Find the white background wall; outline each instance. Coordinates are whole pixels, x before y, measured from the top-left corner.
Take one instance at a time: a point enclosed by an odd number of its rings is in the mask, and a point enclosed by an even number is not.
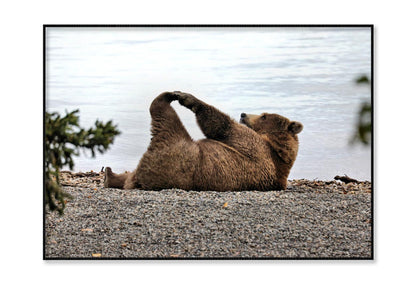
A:
[[[241,1],[124,1],[73,1],[68,2],[52,1],[3,1],[0,10],[1,47],[0,57],[2,77],[1,84],[1,177],[2,202],[1,207],[1,277],[10,282],[16,282],[44,280],[62,282],[124,282],[129,281],[152,282],[162,281],[201,282],[261,282],[265,280],[274,280],[282,282],[355,282],[386,281],[405,282],[414,277],[414,203],[415,199],[414,172],[415,148],[414,143],[414,88],[411,84],[414,80],[415,51],[414,30],[414,9],[409,1],[384,2],[351,0],[347,1],[250,1],[248,5]],[[99,262],[46,262],[42,260],[42,39],[42,24],[130,24],[255,24],[375,24],[375,123],[375,262],[352,261],[244,261],[232,262],[228,261],[156,262],[143,261]]]

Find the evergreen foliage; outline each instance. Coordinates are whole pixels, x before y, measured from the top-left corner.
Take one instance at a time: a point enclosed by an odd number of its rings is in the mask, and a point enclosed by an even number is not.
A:
[[[359,142],[365,145],[369,145],[371,140],[372,126],[372,110],[371,103],[367,102],[363,102],[361,106],[360,110],[358,114],[358,119],[355,133],[352,140],[353,143]],[[369,85],[370,81],[367,76],[364,75],[356,79],[356,84],[364,84]]]
[[[45,195],[44,204],[48,206],[52,212],[56,210],[62,215],[65,207],[65,198],[72,197],[61,188],[60,183],[59,172],[64,166],[68,166],[71,171],[74,166],[73,156],[79,156],[81,148],[84,151],[89,151],[94,158],[97,152],[104,153],[114,141],[115,136],[121,134],[116,125],[113,125],[111,120],[106,123],[97,120],[94,127],[88,129],[84,129],[79,126],[79,118],[78,114],[79,110],[75,110],[62,117],[56,112],[52,113],[45,112],[45,123]]]

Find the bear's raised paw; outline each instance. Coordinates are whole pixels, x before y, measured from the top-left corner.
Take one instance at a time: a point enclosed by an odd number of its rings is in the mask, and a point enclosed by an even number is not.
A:
[[[199,100],[191,94],[178,91],[174,91],[173,93],[180,104],[190,109],[194,112],[196,111],[196,106]]]

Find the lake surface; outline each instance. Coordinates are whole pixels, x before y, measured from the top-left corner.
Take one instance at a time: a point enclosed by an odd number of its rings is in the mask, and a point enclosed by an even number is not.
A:
[[[46,111],[65,113],[79,108],[82,127],[91,127],[96,119],[104,121],[112,119],[122,132],[108,152],[93,159],[85,155],[75,158],[75,171],[100,170],[102,166],[110,166],[117,172],[135,169],[150,140],[150,115],[148,110],[151,102],[160,93],[167,90],[179,90],[191,93],[206,102],[213,105],[238,121],[241,112],[256,114],[264,112],[277,113],[303,123],[304,129],[299,135],[300,145],[298,157],[288,179],[306,178],[330,180],[336,175],[344,174],[362,180],[371,180],[371,147],[348,144],[353,134],[360,103],[371,100],[370,86],[355,85],[355,79],[362,75],[371,75],[371,28],[47,28],[46,55]],[[173,105],[192,137],[197,139],[204,138],[196,123],[193,113],[174,102]]]

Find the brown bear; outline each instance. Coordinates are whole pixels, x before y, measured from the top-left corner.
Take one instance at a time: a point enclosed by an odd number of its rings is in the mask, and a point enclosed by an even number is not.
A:
[[[150,106],[152,139],[148,148],[134,171],[130,173],[114,174],[108,166],[105,171],[105,187],[131,189],[136,188],[157,190],[175,188],[186,190],[240,191],[247,190],[257,190],[261,191],[286,189],[288,175],[297,155],[298,149],[298,139],[297,135],[303,128],[302,124],[276,114],[249,115],[242,112],[240,124],[214,107],[205,103],[189,93],[175,92],[165,92],[156,97]],[[195,141],[189,135],[170,103],[176,99],[181,104],[194,112],[199,126],[207,139]]]

